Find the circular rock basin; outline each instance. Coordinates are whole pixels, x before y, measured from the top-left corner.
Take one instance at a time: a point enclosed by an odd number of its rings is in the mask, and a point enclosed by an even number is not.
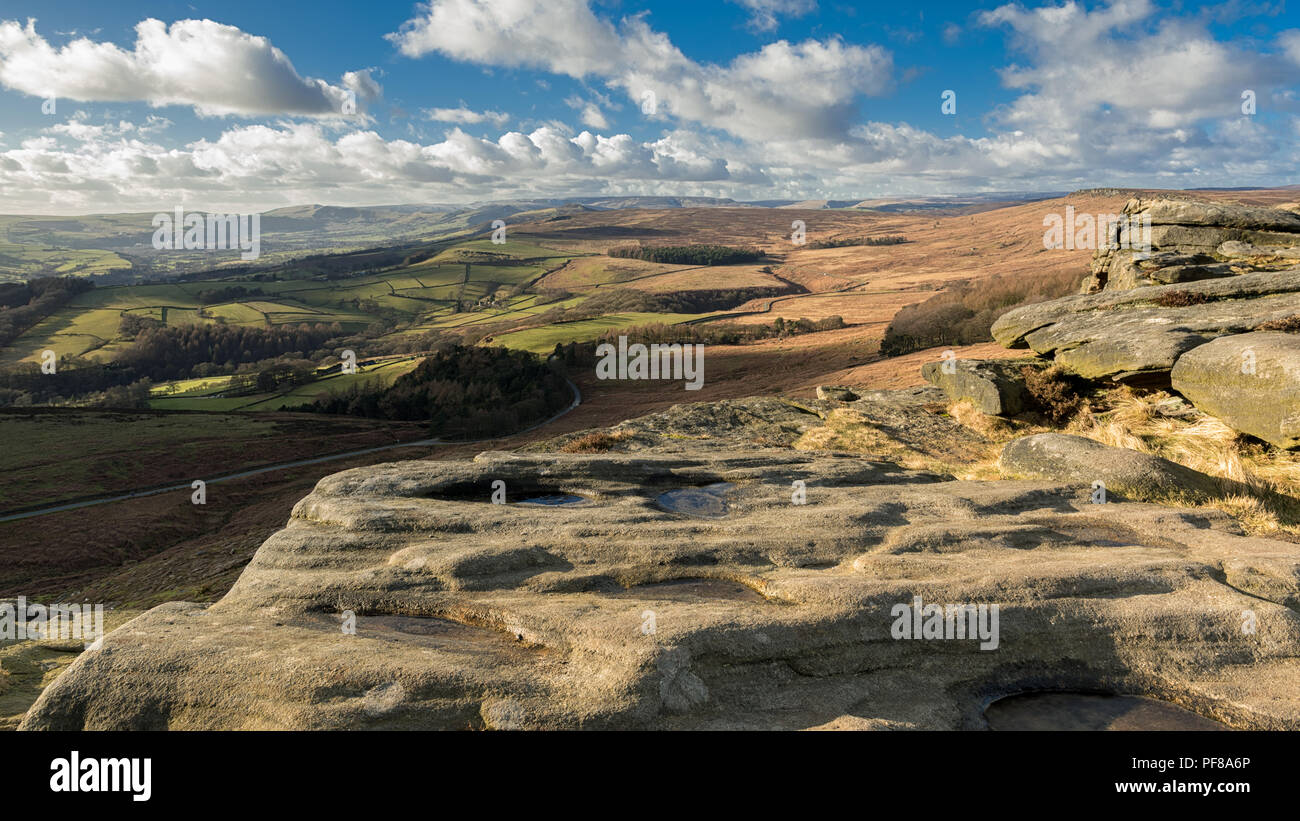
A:
[[[517,503],[521,504],[543,506],[569,506],[582,504],[587,501],[584,497],[571,494],[546,494],[523,499]]]
[[[664,492],[657,497],[656,502],[660,508],[669,512],[678,513],[699,518],[719,519],[728,516],[729,508],[725,498],[726,493],[735,486],[730,483],[717,483],[702,487],[685,488]]]
[[[991,730],[1033,730],[1070,731],[1074,730],[1143,731],[1205,731],[1230,730],[1227,726],[1167,702],[1145,697],[1063,692],[1030,692],[1005,697],[990,704],[984,714]]]

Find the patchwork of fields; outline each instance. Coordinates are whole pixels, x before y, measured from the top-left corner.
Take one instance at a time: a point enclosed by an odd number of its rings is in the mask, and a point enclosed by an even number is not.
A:
[[[389,272],[352,278],[323,281],[319,277],[238,283],[263,293],[242,300],[204,304],[200,294],[233,281],[217,280],[97,288],[80,295],[22,335],[15,343],[0,352],[0,365],[40,361],[42,350],[53,350],[57,356],[82,356],[97,362],[111,361],[122,347],[119,326],[124,316],[137,315],[172,325],[220,322],[232,325],[265,326],[307,323],[337,323],[346,331],[360,331],[385,315],[397,315],[418,330],[451,327],[485,317],[464,310],[515,286],[526,284],[570,259],[550,250],[515,244],[513,252],[531,257],[515,257],[500,252],[490,263],[466,262],[447,254]],[[519,310],[525,316],[535,296],[505,298],[504,314]]]
[[[75,216],[0,215],[0,283],[22,281],[35,276],[84,276],[114,272],[124,274],[177,274],[244,266],[239,249],[199,250],[153,248],[153,211]],[[495,215],[474,209],[410,206],[360,208],[302,205],[271,210],[260,214],[260,264],[284,263],[322,252],[339,253],[467,236]]]
[[[345,333],[362,331],[379,320],[397,324],[393,336],[409,336],[433,331],[481,333],[487,342],[546,354],[558,342],[589,340],[609,330],[654,322],[672,323],[700,319],[708,314],[624,312],[539,324],[535,318],[550,311],[574,309],[602,288],[628,287],[653,293],[725,288],[780,287],[781,281],[755,266],[703,267],[659,264],[559,251],[534,242],[512,240],[500,245],[481,239],[459,243],[425,260],[368,275],[327,280],[319,276],[294,278],[292,271],[274,281],[235,278],[97,288],[80,295],[0,351],[0,365],[39,361],[44,350],[101,363],[111,362],[130,343],[118,329],[125,316],[140,316],[171,325],[206,323],[266,327],[304,323],[338,324]],[[168,386],[151,404],[160,408],[185,408],[267,410],[281,405],[223,396],[215,382],[199,396],[189,387]],[[213,302],[203,295],[236,283],[254,294],[237,300]],[[295,389],[290,405],[313,400],[319,390]],[[321,381],[322,389],[339,390],[351,385],[337,378]],[[571,292],[565,297],[544,299],[537,291]]]
[[[492,338],[492,343],[540,354],[550,353],[560,343],[589,341],[597,338],[608,331],[656,323],[672,325],[700,318],[708,314],[634,313],[622,313],[600,316],[588,319],[557,323],[504,334]]]

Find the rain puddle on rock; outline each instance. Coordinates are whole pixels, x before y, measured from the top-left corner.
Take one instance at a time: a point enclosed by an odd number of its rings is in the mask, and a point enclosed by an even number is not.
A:
[[[656,502],[661,509],[671,512],[701,518],[719,519],[727,517],[729,509],[725,496],[735,486],[730,483],[717,483],[701,487],[685,488],[664,492],[657,497]]]
[[[1227,726],[1167,702],[1145,697],[1078,693],[1032,692],[1005,697],[992,703],[985,711],[985,717],[991,730],[1118,731],[1202,731],[1231,730]]]
[[[520,500],[518,504],[553,507],[581,505],[587,501],[584,497],[571,494],[549,494],[530,497]]]

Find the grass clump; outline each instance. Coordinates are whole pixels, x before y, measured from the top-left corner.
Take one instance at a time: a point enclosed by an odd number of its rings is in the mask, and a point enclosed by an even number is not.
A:
[[[1267,321],[1252,329],[1258,331],[1277,331],[1295,334],[1300,334],[1300,315],[1293,315],[1293,316]]]
[[[630,434],[623,431],[611,433],[596,431],[570,440],[559,447],[558,451],[564,453],[597,453],[606,452],[612,449],[621,442],[629,438]]]
[[[1182,290],[1174,290],[1160,295],[1153,302],[1162,307],[1186,307],[1209,303],[1215,301],[1215,297],[1206,294]]]
[[[1061,425],[1076,414],[1084,407],[1085,401],[1081,394],[1081,381],[1067,372],[1059,365],[1054,365],[1047,368],[1028,366],[1021,368],[1021,374],[1032,406],[1054,425]]]

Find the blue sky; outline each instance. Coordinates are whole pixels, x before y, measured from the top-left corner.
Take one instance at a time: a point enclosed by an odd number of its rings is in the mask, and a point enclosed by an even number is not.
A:
[[[303,202],[366,204],[609,194],[707,195],[752,199],[838,199],[987,190],[1054,190],[1097,185],[1187,187],[1300,183],[1300,15],[1281,2],[1173,3],[845,3],[832,0],[697,0],[693,2],[458,0],[412,2],[59,2],[7,3],[0,12],[0,179],[9,212],[81,213],[186,206],[249,210]],[[955,91],[955,114],[943,111],[941,94]]]

